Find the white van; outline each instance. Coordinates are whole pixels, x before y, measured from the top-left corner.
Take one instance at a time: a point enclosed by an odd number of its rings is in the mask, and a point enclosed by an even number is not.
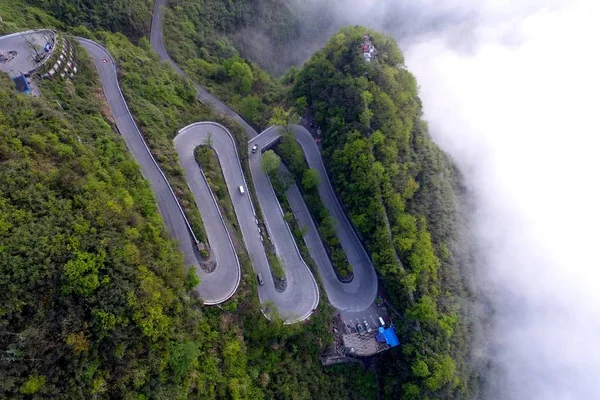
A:
[[[240,185],[239,188],[240,193],[243,194],[245,193],[244,188],[244,187]]]
[[[378,318],[380,323],[382,327],[385,326],[385,323],[382,317],[380,317]]]

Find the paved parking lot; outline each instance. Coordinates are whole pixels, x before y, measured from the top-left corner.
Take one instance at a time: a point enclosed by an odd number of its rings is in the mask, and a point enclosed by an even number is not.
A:
[[[389,322],[388,316],[385,307],[378,307],[374,304],[367,309],[360,312],[342,312],[340,318],[344,328],[342,337],[342,341],[346,354],[357,356],[369,356],[385,350],[389,348],[388,344],[376,342],[376,337],[379,327],[382,326],[379,320],[380,316],[387,326]],[[359,324],[364,328],[362,335],[359,331],[357,327]],[[370,329],[370,332],[366,331]]]
[[[6,72],[12,77],[18,76],[22,73],[25,74],[39,67],[50,55],[52,51],[46,52],[44,49],[47,43],[52,41],[53,33],[50,31],[42,31],[38,32],[33,32],[25,34],[5,37],[0,38],[0,50],[3,54],[2,60],[0,60],[0,71]],[[36,55],[39,55],[38,59],[36,62]]]
[[[387,325],[389,322],[386,310],[382,307],[378,307],[374,304],[362,312],[347,312],[345,311],[341,313],[341,318],[344,324],[347,328],[346,333],[354,332],[358,331],[356,327],[358,323],[364,324],[365,320],[369,327],[375,331],[381,324],[378,317],[382,317]]]

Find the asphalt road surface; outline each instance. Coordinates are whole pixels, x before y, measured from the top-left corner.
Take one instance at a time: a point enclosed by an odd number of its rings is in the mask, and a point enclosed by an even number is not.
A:
[[[212,273],[207,273],[199,267],[198,251],[195,242],[183,213],[165,177],[150,153],[131,115],[123,97],[118,82],[114,61],[106,49],[94,42],[86,39],[79,39],[80,43],[88,52],[97,69],[110,110],[120,133],[124,139],[128,149],[140,166],[144,177],[149,181],[156,197],[160,212],[166,224],[168,230],[178,243],[183,254],[186,265],[195,267],[201,280],[198,290],[206,304],[217,304],[226,300],[234,294],[238,286],[240,278],[240,269],[232,245],[228,252],[221,249],[231,241],[218,241],[220,246],[213,246],[214,254],[217,259],[217,268]],[[219,217],[212,214],[205,214],[205,210],[201,209],[202,214],[205,224],[210,225],[211,233],[219,229],[223,225]],[[205,208],[210,209],[210,200],[205,205],[204,197],[196,197],[197,204],[202,204]],[[192,190],[201,184],[194,180],[189,180]]]
[[[11,59],[4,62],[0,62],[0,71],[8,73],[11,78],[21,75],[21,73],[25,74],[39,67],[50,57],[52,52],[45,53],[44,47],[51,39],[55,34],[49,30],[38,30],[36,31],[30,31],[7,35],[0,38],[0,51],[4,52],[4,57]],[[46,58],[38,63],[35,61],[36,49],[39,54],[43,54]],[[9,55],[10,50],[17,53],[13,56]]]
[[[308,228],[304,240],[312,257],[317,265],[330,302],[335,308],[353,317],[372,306],[377,294],[377,278],[370,260],[367,254],[346,217],[336,197],[325,170],[319,150],[310,134],[304,127],[297,125],[289,126],[303,150],[310,168],[316,169],[320,176],[320,183],[318,188],[321,200],[335,221],[336,234],[354,272],[354,279],[348,283],[343,283],[338,279],[318,233],[317,229],[297,186],[293,184],[286,193],[287,199],[300,226]],[[281,126],[268,129],[250,141],[249,146],[257,144],[259,149],[266,149],[282,135],[284,130]],[[258,157],[250,158],[250,164],[253,175],[260,172],[260,163]],[[265,208],[262,197],[260,201],[264,212]]]
[[[321,199],[335,221],[336,233],[349,262],[353,266],[354,278],[351,283],[341,283],[337,277],[321,241],[318,232],[298,189],[295,185],[286,193],[289,202],[300,225],[308,227],[308,233],[304,239],[314,260],[318,266],[330,303],[344,314],[354,317],[362,311],[367,312],[373,305],[377,292],[377,278],[371,262],[344,213],[331,186],[324,167],[320,153],[309,132],[302,127],[297,125],[291,126],[304,152],[310,167],[316,169],[322,178],[318,189]],[[288,279],[288,288],[282,295],[287,295],[291,302],[284,302],[279,293],[271,293],[268,298],[273,299],[282,313],[292,308],[293,302],[298,302],[296,286],[298,281],[305,283],[304,296],[313,296],[309,282],[314,281],[310,272],[300,257],[293,255],[298,251],[295,242],[282,218],[280,206],[265,174],[260,171],[260,150],[249,158],[254,183],[269,234],[279,254],[285,260]],[[199,101],[212,105],[215,109],[241,123],[250,139],[249,148],[256,143],[261,148],[266,148],[277,138],[279,130],[271,128],[260,135],[261,139],[257,139],[255,130],[232,110],[201,87],[197,86]],[[150,40],[152,46],[162,59],[168,62],[184,77],[183,71],[172,61],[165,48],[162,28],[164,21],[164,6],[168,0],[155,0]],[[260,260],[251,257],[255,270],[262,272],[264,267]],[[271,275],[263,273],[263,277],[269,276],[269,288],[271,285]],[[249,251],[254,251],[253,245],[246,244]],[[267,298],[263,292],[260,299]],[[240,221],[240,214],[236,212]],[[259,290],[266,290],[262,286]]]
[[[284,321],[288,323],[297,322],[308,318],[319,302],[319,290],[312,274],[300,256],[276,199],[270,203],[263,202],[263,194],[271,195],[270,183],[266,180],[266,185],[257,190],[269,234],[278,254],[284,261],[286,272],[287,286],[284,292],[276,291],[261,238],[256,221],[255,210],[252,204],[234,141],[229,131],[221,125],[211,122],[198,122],[181,129],[174,140],[180,161],[200,209],[209,237],[209,241],[217,254],[234,250],[224,244],[230,240],[221,221],[213,221],[215,213],[207,204],[213,204],[212,195],[200,168],[193,157],[194,149],[200,145],[206,145],[209,137],[211,146],[217,154],[228,190],[250,259],[255,271],[263,275],[264,285],[258,285],[259,299],[263,305],[273,304]],[[254,159],[259,158],[259,153],[249,155]],[[239,186],[244,186],[244,194],[240,193]],[[275,210],[272,216],[266,209]],[[223,264],[219,258],[218,265]],[[255,188],[257,182],[254,178]]]

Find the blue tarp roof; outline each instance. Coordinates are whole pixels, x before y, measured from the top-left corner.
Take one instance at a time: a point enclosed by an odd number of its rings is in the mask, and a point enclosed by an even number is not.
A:
[[[391,347],[395,347],[399,345],[400,343],[395,332],[393,328],[389,328],[385,329],[383,333],[385,338],[386,343]]]
[[[18,91],[26,93],[30,93],[30,88],[28,83],[26,79],[23,75],[21,75],[14,78],[13,79],[16,85]]]
[[[385,337],[383,333],[378,333],[376,336],[376,338],[377,342],[382,343],[387,343]]]

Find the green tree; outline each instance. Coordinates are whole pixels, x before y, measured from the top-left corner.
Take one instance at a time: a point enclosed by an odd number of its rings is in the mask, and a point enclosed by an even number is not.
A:
[[[444,355],[441,359],[433,362],[433,371],[430,377],[425,380],[425,384],[429,390],[433,391],[437,391],[443,386],[450,383],[456,371],[456,366],[454,360],[448,355]]]
[[[288,131],[289,132],[284,133],[282,140],[278,147],[285,160],[286,164],[296,179],[301,180],[304,172],[307,168],[307,164],[304,158],[304,154],[293,133]]]
[[[187,342],[177,343],[171,343],[170,348],[170,357],[169,362],[174,374],[176,380],[179,380],[192,370],[198,367],[198,357],[201,355],[200,350],[197,344],[188,340]]]
[[[403,386],[403,388],[404,396],[402,397],[408,400],[413,400],[422,399],[419,386],[413,383],[408,383]]]
[[[304,189],[305,190],[309,191],[317,187],[321,181],[319,172],[316,170],[312,168],[308,169],[304,173],[302,180],[302,185]]]
[[[84,296],[89,296],[101,284],[98,275],[98,271],[104,267],[103,265],[105,256],[103,253],[97,254],[93,254],[85,252],[76,252],[75,257],[67,262],[64,267],[64,272],[67,283],[62,289],[66,293],[76,292]]]
[[[235,88],[239,90],[241,94],[246,94],[250,92],[254,78],[252,71],[249,65],[242,61],[235,61],[231,66],[228,72],[228,75],[235,85]]]
[[[306,109],[308,106],[308,104],[306,96],[302,96],[298,98],[295,103],[297,112],[298,114],[302,115],[305,113]]]
[[[192,266],[188,268],[188,270],[186,280],[186,289],[189,291],[193,290],[194,288],[200,284],[200,279],[196,271],[195,267]]]
[[[271,125],[280,126],[284,127],[286,131],[289,129],[289,125],[297,123],[299,118],[293,109],[288,109],[286,110],[280,107],[274,107],[271,118],[270,117],[269,124]]]
[[[45,384],[46,379],[45,376],[31,375],[27,380],[20,388],[21,393],[26,394],[33,394],[38,392]]]
[[[251,121],[255,121],[259,117],[259,113],[260,101],[259,97],[255,95],[248,95],[241,100],[239,104],[239,112],[246,118]]]
[[[279,167],[281,163],[281,159],[275,152],[271,150],[266,150],[268,151],[264,152],[261,158],[261,170],[267,174],[271,174],[275,172]]]
[[[412,367],[412,371],[415,376],[423,378],[429,376],[430,374],[429,369],[426,363],[422,360],[419,360],[414,363]]]

